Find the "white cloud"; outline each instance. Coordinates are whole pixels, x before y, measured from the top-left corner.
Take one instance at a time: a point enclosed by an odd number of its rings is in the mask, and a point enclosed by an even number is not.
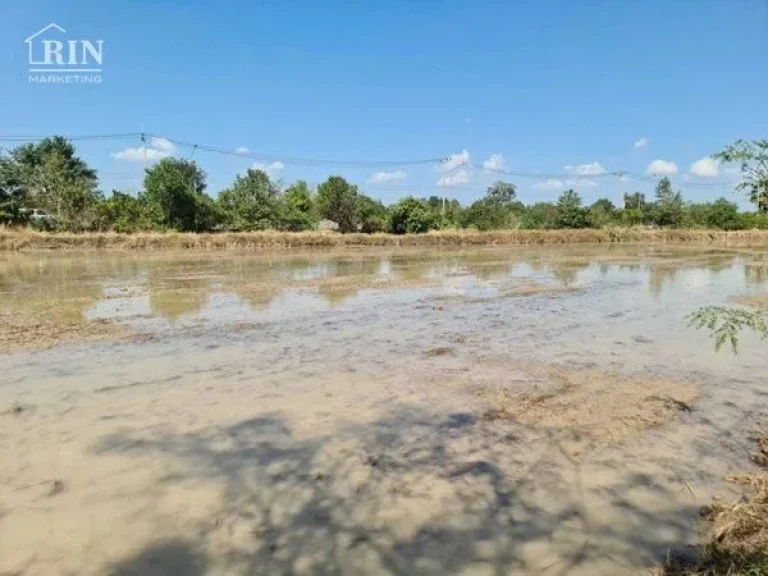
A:
[[[710,157],[706,157],[693,162],[690,168],[690,173],[696,176],[704,178],[710,178],[718,176],[719,172],[719,161]]]
[[[606,172],[603,166],[599,162],[595,161],[595,162],[586,164],[576,165],[577,166],[569,165],[565,166],[564,169],[577,175],[592,176],[604,174]]]
[[[406,172],[399,170],[394,172],[377,172],[371,175],[367,180],[368,183],[382,183],[395,180],[401,180],[406,178],[407,176]]]
[[[459,170],[453,174],[447,174],[438,180],[437,185],[443,187],[448,187],[468,183],[470,179],[469,173],[465,170],[461,169],[463,170]]]
[[[646,169],[646,174],[673,174],[678,172],[678,166],[674,162],[658,159],[650,163]]]
[[[488,159],[483,162],[483,168],[486,170],[501,170],[505,168],[505,161],[501,153],[493,153]]]
[[[642,137],[634,143],[634,147],[637,148],[641,148],[647,146],[649,142],[648,138],[644,137]]]
[[[284,169],[284,165],[281,161],[276,161],[268,164],[257,162],[252,163],[250,168],[256,170],[260,170],[266,173],[271,176],[276,172]]]
[[[247,147],[241,146],[235,149],[235,153],[241,155],[245,155],[249,153],[249,149]]]
[[[151,147],[165,153],[170,154],[175,151],[175,147],[173,143],[164,138],[160,137],[151,137]]]
[[[112,157],[118,160],[131,161],[155,161],[172,155],[176,148],[174,144],[166,139],[161,137],[152,137],[150,141],[150,146],[142,146],[135,148],[128,148],[111,154]]]
[[[443,172],[448,172],[470,162],[470,153],[466,150],[464,150],[460,153],[451,155],[438,166],[436,170]]]
[[[564,181],[557,179],[549,179],[544,181],[539,182],[533,185],[533,189],[534,188],[545,190],[559,190],[564,188]]]

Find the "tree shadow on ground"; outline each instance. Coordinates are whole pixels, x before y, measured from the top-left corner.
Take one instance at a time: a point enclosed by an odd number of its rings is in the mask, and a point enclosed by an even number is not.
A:
[[[177,435],[136,432],[108,436],[92,449],[98,454],[122,453],[166,458],[175,472],[162,479],[160,488],[191,480],[225,486],[223,503],[217,514],[194,527],[195,541],[162,543],[112,568],[112,573],[149,575],[222,573],[233,574],[433,574],[478,573],[617,574],[662,560],[669,547],[689,535],[696,508],[692,505],[665,506],[681,500],[674,490],[651,477],[628,473],[597,488],[584,489],[580,462],[568,457],[552,434],[508,422],[488,422],[463,413],[439,417],[419,409],[399,406],[374,423],[348,425],[328,435],[297,435],[284,417],[275,413],[230,425]],[[588,503],[607,496],[618,499],[618,511],[628,522],[595,521]],[[640,490],[665,504],[661,517],[637,504],[630,495]]]

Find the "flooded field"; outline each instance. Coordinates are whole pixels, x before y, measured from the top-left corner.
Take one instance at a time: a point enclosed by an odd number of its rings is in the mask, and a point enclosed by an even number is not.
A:
[[[745,333],[736,354],[714,351],[710,336],[687,327],[685,317],[702,305],[764,302],[768,287],[768,253],[751,250],[616,244],[607,246],[515,247],[436,251],[374,249],[282,254],[1,254],[0,268],[0,574],[46,575],[413,574],[644,574],[667,555],[698,542],[698,507],[733,490],[722,477],[747,465],[747,435],[766,417],[768,345]]]

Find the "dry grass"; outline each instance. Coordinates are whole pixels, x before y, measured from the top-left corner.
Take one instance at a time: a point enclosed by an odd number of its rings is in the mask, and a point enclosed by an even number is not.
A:
[[[105,320],[64,320],[42,315],[35,315],[12,313],[0,313],[0,354],[6,353],[16,349],[31,348],[46,348],[65,343],[90,342],[128,337],[134,334],[120,326]]]
[[[756,576],[768,575],[768,472],[761,472],[729,476],[728,481],[744,486],[747,492],[739,501],[719,502],[703,510],[704,516],[709,523],[709,538],[695,561],[672,557],[661,570],[655,572],[660,576]],[[753,461],[763,466],[768,465],[768,434],[759,434],[751,438],[756,442],[758,449],[752,456]]]
[[[563,432],[561,445],[565,451],[573,456],[579,456],[592,449],[622,442],[670,420],[682,411],[690,411],[689,404],[698,397],[697,387],[691,383],[660,380],[620,379],[613,375],[595,371],[572,371],[547,369],[539,376],[551,386],[535,393],[508,389],[496,390],[483,389],[478,393],[489,402],[490,408],[485,417],[489,419],[510,419],[543,428]]]
[[[257,250],[267,248],[323,248],[359,246],[454,246],[633,242],[678,243],[696,243],[730,245],[768,245],[768,231],[755,230],[726,232],[720,231],[647,229],[641,228],[618,228],[571,230],[506,230],[483,232],[463,230],[446,230],[417,235],[361,234],[339,234],[331,232],[302,232],[296,233],[271,231],[234,233],[167,233],[153,232],[130,234],[106,233],[50,233],[2,228],[0,232],[0,251],[92,249],[145,250],[188,249],[201,250]]]

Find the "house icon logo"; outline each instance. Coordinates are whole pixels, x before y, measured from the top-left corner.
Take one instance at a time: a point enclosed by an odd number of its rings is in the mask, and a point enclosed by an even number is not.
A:
[[[100,83],[103,66],[103,58],[104,40],[95,41],[69,38],[65,29],[55,23],[50,23],[24,40],[28,47],[29,82],[66,84],[83,83]]]

